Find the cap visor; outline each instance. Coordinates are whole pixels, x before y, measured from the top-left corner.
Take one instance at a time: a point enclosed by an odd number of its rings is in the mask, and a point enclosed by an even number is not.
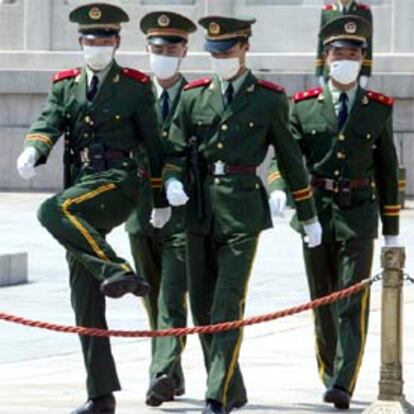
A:
[[[220,41],[206,40],[204,47],[204,49],[208,52],[223,52],[229,49],[235,45],[240,40],[237,38],[233,39],[232,39]]]
[[[362,41],[354,40],[344,39],[342,40],[336,40],[328,44],[327,46],[330,46],[338,48],[362,48],[366,47],[366,43]]]
[[[159,46],[169,44],[175,44],[186,41],[187,40],[179,36],[154,36],[146,38],[149,44]]]

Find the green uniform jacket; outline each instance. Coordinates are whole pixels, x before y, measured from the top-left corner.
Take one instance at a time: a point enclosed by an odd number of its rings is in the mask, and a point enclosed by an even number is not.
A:
[[[217,77],[198,80],[190,83],[184,89],[170,129],[166,163],[163,174],[164,184],[172,177],[185,182],[188,171],[187,158],[189,150],[189,141],[191,137],[197,137],[201,168],[205,214],[201,221],[198,216],[198,200],[193,187],[187,189],[191,198],[187,205],[187,230],[195,233],[225,235],[236,233],[255,234],[271,226],[271,222],[267,194],[259,177],[255,175],[229,174],[220,176],[215,176],[206,173],[206,166],[219,161],[231,166],[258,166],[263,160],[270,144],[275,146],[280,167],[297,197],[297,207],[301,221],[306,221],[316,216],[310,189],[299,149],[289,130],[288,117],[288,103],[286,95],[280,86],[264,81],[258,80],[253,74],[249,73],[241,86],[232,103],[223,111],[223,99],[220,83]]]
[[[330,21],[343,15],[337,3],[330,4],[324,5],[321,12],[320,29]],[[373,24],[372,13],[368,5],[354,1],[353,0],[349,9],[346,13],[346,15],[355,15],[363,18]],[[367,76],[371,76],[372,68],[373,42],[372,37],[368,39],[368,45],[365,58],[362,65],[360,75]],[[319,37],[318,44],[315,71],[316,76],[322,76],[324,73],[324,63],[323,54],[324,48],[321,40]]]
[[[76,158],[81,150],[88,148],[93,144],[104,144],[106,150],[122,151],[136,153],[141,145],[145,146],[150,162],[152,174],[156,176],[161,173],[162,163],[157,117],[154,108],[154,98],[149,77],[142,73],[129,68],[122,68],[114,62],[91,105],[86,101],[87,78],[85,69],[76,69],[60,72],[55,75],[52,89],[49,94],[45,108],[40,116],[32,125],[25,140],[25,146],[33,146],[41,155],[37,165],[45,163],[53,147],[64,132],[66,141],[70,140],[72,150]],[[136,161],[125,157],[120,163],[112,162],[110,167],[136,176]],[[158,190],[154,195],[154,202],[160,206],[166,205]],[[73,168],[74,174],[77,168]]]
[[[160,176],[156,177],[151,177],[151,179],[144,174],[140,188],[140,201],[138,206],[131,215],[126,224],[126,231],[131,234],[146,236],[150,236],[154,234],[155,229],[149,222],[153,206],[151,198],[151,186],[155,189],[160,188],[161,184]],[[166,236],[184,231],[184,207],[172,208],[172,214],[171,218],[163,228],[156,231]],[[167,138],[172,120],[180,98],[182,88],[187,84],[187,80],[181,76],[181,86],[180,90],[172,104],[168,118],[161,124],[161,134],[164,140]],[[146,172],[148,163],[145,154],[141,152],[138,157],[138,162],[140,169]],[[157,111],[160,119],[159,106],[156,104]],[[154,87],[154,93],[156,97],[156,92]]]
[[[351,206],[340,208],[335,200],[337,196],[334,192],[316,188],[314,193],[319,219],[323,228],[324,241],[345,240],[352,238],[376,238],[378,230],[378,214],[381,214],[384,235],[397,235],[399,231],[398,176],[398,162],[393,142],[392,119],[393,98],[359,88],[347,121],[342,130],[338,130],[338,121],[335,113],[329,88],[323,90],[319,88],[295,94],[291,117],[291,124],[294,135],[298,141],[305,157],[310,174],[316,177],[338,180],[340,178],[355,180],[363,178],[370,179],[372,184],[364,188],[352,189]],[[270,190],[280,189],[282,180],[274,162],[269,179]]]

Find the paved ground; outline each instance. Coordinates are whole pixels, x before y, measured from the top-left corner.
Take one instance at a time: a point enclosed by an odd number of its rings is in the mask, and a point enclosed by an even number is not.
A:
[[[0,414],[65,414],[84,400],[84,375],[78,339],[73,335],[47,332],[0,322]],[[317,376],[314,358],[314,340],[311,313],[305,313],[263,325],[246,328],[241,355],[241,363],[248,389],[250,404],[241,411],[246,414],[336,412],[321,402],[322,387]],[[28,251],[30,284],[0,289],[0,311],[52,322],[73,324],[73,316],[70,308],[67,275],[63,250],[36,221],[35,210],[47,194],[17,194],[1,193],[0,198],[0,254]],[[298,237],[288,226],[288,218],[277,220],[275,228],[263,233],[251,281],[247,311],[249,316],[265,313],[307,301],[307,292]],[[186,396],[159,409],[149,409],[144,404],[144,397],[147,386],[149,340],[113,339],[113,348],[124,390],[117,394],[118,414],[199,413],[203,403],[205,376],[197,337],[190,337],[183,359],[187,383]],[[377,398],[379,372],[380,314],[379,309],[380,285],[373,288],[370,326],[366,352],[351,412],[360,412]],[[408,399],[414,401],[414,334],[410,327],[414,326],[414,285],[407,284],[404,303],[405,321],[404,367],[405,391]],[[117,301],[109,300],[108,313],[111,328],[123,329],[143,329],[147,328],[143,306],[132,296]],[[414,235],[414,209],[404,210],[402,222],[402,239],[407,249],[407,271],[414,273]],[[116,249],[129,258],[127,239],[121,227],[111,234],[110,239]],[[376,255],[375,271],[379,270],[379,249]]]

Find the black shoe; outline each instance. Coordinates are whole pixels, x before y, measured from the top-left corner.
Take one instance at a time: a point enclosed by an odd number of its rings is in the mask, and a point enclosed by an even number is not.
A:
[[[175,396],[179,397],[184,395],[185,394],[185,390],[184,386],[178,386],[177,388],[177,385],[174,389],[174,396]]]
[[[150,292],[151,288],[147,281],[141,277],[132,273],[126,274],[120,274],[110,277],[102,282],[100,286],[101,293],[108,297],[113,298],[119,298],[128,293],[131,293],[136,296],[145,296]]]
[[[203,414],[227,414],[226,411],[221,403],[215,400],[209,400],[211,399],[207,400],[206,405],[203,410],[202,413]]]
[[[106,395],[90,399],[78,408],[71,412],[71,414],[115,414],[115,408],[116,404],[114,396],[111,394]]]
[[[172,379],[165,374],[162,374],[153,380],[147,392],[146,397],[146,405],[154,407],[158,407],[165,402],[172,401],[174,398],[174,384]]]
[[[335,386],[330,388],[324,393],[323,397],[323,401],[329,403],[333,403],[335,407],[335,408],[344,410],[349,409],[351,396],[348,392]]]
[[[234,409],[238,409],[242,407],[247,404],[248,401],[246,397],[243,398],[243,399],[231,401],[229,403],[227,406],[227,413],[229,413]]]

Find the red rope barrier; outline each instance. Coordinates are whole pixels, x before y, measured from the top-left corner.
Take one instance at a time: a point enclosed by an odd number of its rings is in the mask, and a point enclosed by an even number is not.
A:
[[[326,305],[350,296],[370,286],[374,279],[366,279],[347,288],[298,306],[293,307],[263,315],[253,317],[243,320],[239,320],[220,323],[213,325],[179,328],[168,329],[156,331],[135,331],[107,330],[77,326],[77,327],[32,320],[0,312],[0,320],[26,326],[31,327],[65,333],[74,333],[86,336],[131,338],[142,337],[149,337],[182,336],[197,334],[217,333],[266,322],[282,318]]]

